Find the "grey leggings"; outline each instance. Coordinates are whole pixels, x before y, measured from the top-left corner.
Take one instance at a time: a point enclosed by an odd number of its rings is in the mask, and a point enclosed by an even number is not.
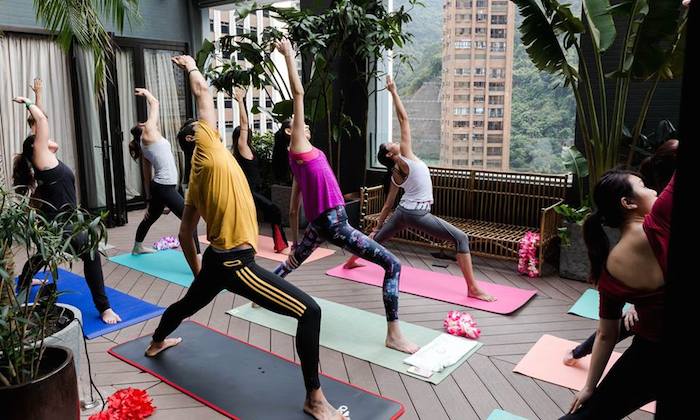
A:
[[[451,241],[455,244],[455,248],[458,253],[469,253],[468,237],[464,232],[458,229],[444,220],[432,214],[429,209],[419,210],[410,210],[398,205],[395,211],[377,233],[373,239],[377,242],[381,243],[390,239],[402,230],[408,227],[413,228],[437,238],[447,241]]]

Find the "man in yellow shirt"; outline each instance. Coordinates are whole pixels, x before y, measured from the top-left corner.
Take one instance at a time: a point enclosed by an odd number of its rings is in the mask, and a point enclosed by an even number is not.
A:
[[[172,59],[175,64],[186,70],[197,105],[200,120],[184,125],[178,137],[194,132],[195,149],[193,153],[189,183],[179,235],[183,251],[195,278],[184,297],[166,309],[145,355],[152,357],[164,350],[180,343],[182,338],[167,338],[185,318],[189,317],[208,304],[224,289],[240,295],[269,310],[298,319],[296,343],[307,393],[303,408],[305,412],[317,419],[343,419],[342,415],[335,410],[326,399],[320,387],[318,372],[321,309],[311,297],[280,277],[258,266],[254,260],[258,234],[256,211],[248,183],[239,165],[220,140],[217,130],[213,99],[206,81],[197,68],[194,59],[189,56],[179,56]],[[201,216],[205,220],[210,247],[205,251],[201,263],[197,257],[192,233]]]

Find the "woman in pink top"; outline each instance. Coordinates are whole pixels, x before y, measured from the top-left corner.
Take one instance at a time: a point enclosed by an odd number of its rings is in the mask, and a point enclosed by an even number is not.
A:
[[[294,177],[290,207],[292,233],[295,244],[298,233],[296,221],[296,212],[299,206],[299,195],[303,200],[305,216],[310,223],[301,242],[295,247],[292,255],[275,270],[276,274],[284,277],[303,263],[320,244],[327,241],[365,259],[381,266],[385,272],[383,287],[383,297],[388,326],[385,346],[407,353],[414,353],[419,347],[405,338],[401,332],[398,320],[398,286],[401,266],[398,259],[384,247],[351,226],[348,222],[344,207],[344,200],[337,181],[323,152],[311,145],[309,128],[304,121],[304,92],[296,70],[293,48],[287,39],[278,43],[277,48],[285,57],[294,101],[294,114],[291,125],[282,125],[286,136],[281,139],[286,142],[290,141],[288,153],[289,164]],[[272,161],[279,161],[279,154]]]
[[[597,284],[600,295],[600,317],[586,384],[578,394],[566,419],[620,419],[659,396],[662,351],[659,342],[662,334],[666,267],[674,184],[673,177],[657,200],[657,192],[647,187],[638,175],[630,171],[612,170],[605,173],[594,188],[593,199],[596,210],[584,223],[584,236],[591,264],[591,280]],[[634,304],[639,318],[633,329],[635,336],[632,344],[614,365],[602,381],[600,380],[618,339],[624,302]],[[621,229],[621,240],[611,249],[602,225]]]

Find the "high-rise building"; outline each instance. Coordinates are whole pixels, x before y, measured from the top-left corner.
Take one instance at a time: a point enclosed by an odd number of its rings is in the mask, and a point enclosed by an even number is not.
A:
[[[442,92],[442,109],[440,165],[451,167],[468,167],[478,169],[509,170],[509,162],[512,82],[513,44],[515,12],[514,6],[509,0],[445,0],[443,4],[443,36],[442,55],[443,59]]]
[[[257,11],[242,19],[236,14],[234,6],[222,6],[209,9],[209,40],[214,41],[223,36],[253,33],[260,37],[265,28],[271,26],[283,29],[283,23],[271,17],[267,11]],[[264,112],[256,114],[251,113],[252,105],[256,105],[261,109],[271,110],[275,103],[283,99],[279,92],[271,86],[267,86],[266,89],[261,90],[251,87],[247,90],[246,103],[250,127],[256,132],[261,132],[277,130],[279,125],[272,117]],[[235,98],[231,98],[226,94],[221,92],[216,95],[215,105],[218,113],[218,128],[227,145],[231,143],[231,134],[234,128],[239,125],[237,104]],[[273,60],[281,71],[286,82],[286,68],[283,57],[275,53]],[[278,7],[299,7],[299,1],[284,1],[273,4]],[[240,65],[245,66],[244,60],[237,60]],[[234,54],[231,59],[239,59]],[[301,68],[299,62],[297,68]]]

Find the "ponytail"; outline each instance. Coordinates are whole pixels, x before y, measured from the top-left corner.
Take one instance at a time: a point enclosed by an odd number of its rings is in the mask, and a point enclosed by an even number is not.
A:
[[[587,248],[590,265],[590,280],[593,284],[597,284],[606,264],[610,249],[610,243],[607,235],[603,227],[603,220],[601,214],[597,211],[587,217],[583,225],[583,237]]]
[[[138,160],[142,156],[141,143],[141,138],[143,129],[137,125],[132,128],[130,132],[133,137],[129,144],[129,152],[131,156],[134,160]]]
[[[384,190],[384,194],[387,195],[389,191],[391,184],[391,179],[393,170],[395,166],[395,162],[390,158],[386,156],[388,152],[385,142],[379,146],[378,150],[377,157],[378,162],[387,168],[387,170],[384,176],[383,184]]]
[[[36,186],[35,174],[32,162],[33,154],[33,149],[35,137],[33,134],[24,139],[22,152],[16,155],[13,161],[13,184],[16,192],[23,195],[33,193]]]
[[[284,130],[291,127],[291,120],[288,119],[283,121],[280,127],[274,134],[274,142],[271,162],[274,177],[277,182],[289,182],[290,172],[288,160],[288,148],[290,140],[290,136]]]

